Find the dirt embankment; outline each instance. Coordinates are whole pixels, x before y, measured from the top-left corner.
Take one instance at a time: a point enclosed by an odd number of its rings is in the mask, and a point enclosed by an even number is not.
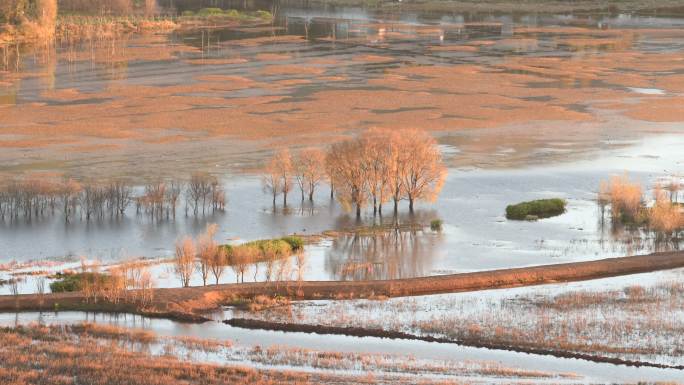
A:
[[[383,296],[390,297],[412,296],[506,288],[585,280],[640,273],[684,267],[684,252],[666,252],[647,255],[605,259],[594,261],[549,265],[417,278],[374,281],[307,281],[269,282],[215,285],[203,287],[154,289],[152,303],[143,309],[127,303],[113,304],[101,301],[97,303],[85,303],[82,293],[66,293],[48,294],[42,297],[36,295],[0,296],[0,311],[73,310],[129,312],[188,321],[201,321],[206,319],[198,314],[216,309],[220,306],[233,303],[260,295],[289,297],[295,299],[345,299]]]

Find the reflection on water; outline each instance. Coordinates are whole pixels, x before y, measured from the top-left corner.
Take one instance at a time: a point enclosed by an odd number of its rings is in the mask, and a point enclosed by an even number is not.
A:
[[[405,278],[429,275],[433,267],[434,249],[440,245],[440,235],[436,233],[431,233],[421,230],[406,230],[398,228],[392,228],[385,231],[377,231],[367,234],[358,233],[341,235],[333,240],[332,245],[326,256],[326,266],[333,280],[377,280]]]
[[[681,135],[635,147],[643,154],[626,152],[597,157],[590,150],[613,151],[622,140],[633,144],[655,131],[681,133],[678,125],[657,125],[650,121],[630,125],[625,116],[591,115],[601,107],[585,101],[594,98],[618,105],[626,92],[631,108],[638,99],[668,97],[678,81],[664,81],[653,74],[680,74],[677,59],[642,54],[680,52],[682,19],[612,15],[514,15],[479,13],[418,12],[388,13],[349,7],[308,7],[300,3],[283,2],[273,25],[191,30],[64,43],[49,48],[9,46],[0,47],[0,101],[8,110],[0,119],[25,117],[0,126],[0,172],[14,174],[33,171],[66,172],[75,177],[106,177],[123,174],[173,176],[185,168],[208,169],[224,178],[232,170],[253,169],[268,152],[234,142],[232,137],[247,133],[268,142],[318,146],[336,134],[324,135],[324,128],[338,134],[366,126],[420,125],[439,133],[451,166],[474,165],[494,171],[453,168],[439,201],[420,209],[434,211],[445,223],[444,234],[392,232],[383,235],[345,236],[335,241],[314,276],[326,272],[340,279],[390,278],[590,259],[680,247],[677,240],[660,241],[648,234],[603,232],[597,225],[593,202],[598,182],[612,172],[635,171],[644,182],[665,170],[676,173],[683,163]],[[0,261],[82,254],[101,259],[170,255],[175,239],[186,234],[196,234],[212,221],[220,224],[219,242],[275,237],[290,233],[309,234],[356,225],[323,191],[314,205],[296,205],[273,212],[254,177],[234,177],[227,182],[228,205],[226,214],[153,222],[129,212],[126,217],[65,224],[59,218],[0,224]],[[557,196],[572,200],[567,215],[533,223],[511,223],[501,218],[507,203]],[[174,1],[178,11],[205,6],[269,9],[271,1]],[[556,169],[548,160],[567,160],[572,153],[585,159]],[[545,112],[566,123],[555,127]],[[47,137],[31,138],[26,132],[45,132]],[[294,139],[280,134],[292,131],[302,135]],[[132,143],[139,144],[126,152],[115,151]],[[595,121],[607,122],[605,126],[589,125]],[[362,224],[373,225],[370,215]]]

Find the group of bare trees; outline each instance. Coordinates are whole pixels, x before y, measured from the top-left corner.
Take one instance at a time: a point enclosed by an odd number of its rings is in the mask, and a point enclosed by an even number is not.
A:
[[[217,285],[229,262],[228,256],[225,248],[219,246],[214,239],[217,229],[217,224],[208,224],[205,231],[195,240],[190,237],[186,237],[176,243],[174,263],[174,271],[180,280],[183,287],[189,287],[191,282],[192,277],[196,271],[200,272],[204,286],[206,286],[211,274]]]
[[[189,287],[193,276],[199,272],[203,286],[206,286],[211,278],[218,285],[227,267],[231,268],[235,274],[236,282],[244,282],[244,276],[252,270],[255,283],[259,275],[259,263],[264,265],[263,276],[266,281],[282,281],[290,278],[293,271],[290,257],[294,251],[296,258],[298,280],[302,277],[305,260],[304,253],[295,249],[282,239],[266,240],[255,241],[235,246],[220,245],[214,240],[217,230],[217,224],[209,224],[204,232],[194,239],[188,236],[177,241],[175,248],[175,256],[173,262],[173,271],[180,281],[183,287]]]
[[[11,181],[0,187],[0,220],[7,218],[13,220],[23,217],[27,219],[47,216],[60,212],[68,224],[77,214],[87,221],[96,218],[124,216],[128,207],[134,202],[138,213],[145,213],[156,219],[175,217],[178,206],[184,193],[186,204],[186,216],[190,210],[195,215],[204,214],[208,211],[224,211],[226,203],[226,192],[216,177],[204,173],[197,173],[192,175],[189,182],[185,183],[179,180],[149,182],[142,188],[137,189],[127,181],[119,180],[104,183],[90,182],[80,182],[74,179],[65,179],[59,182],[34,178]]]
[[[331,197],[335,193],[339,202],[348,210],[355,209],[356,216],[360,218],[362,207],[373,205],[373,213],[382,215],[382,205],[393,200],[395,215],[398,210],[398,205],[401,200],[409,200],[409,210],[413,212],[415,202],[422,200],[431,201],[435,199],[441,190],[446,176],[446,170],[435,140],[428,134],[422,131],[407,129],[403,130],[371,129],[357,137],[333,144],[326,152],[316,149],[304,149],[296,157],[292,157],[287,149],[278,151],[268,163],[262,175],[263,189],[272,196],[275,207],[277,195],[283,195],[283,205],[287,206],[287,195],[292,189],[294,180],[300,190],[302,202],[307,195],[309,200],[313,201],[315,189],[324,181],[330,185]]]

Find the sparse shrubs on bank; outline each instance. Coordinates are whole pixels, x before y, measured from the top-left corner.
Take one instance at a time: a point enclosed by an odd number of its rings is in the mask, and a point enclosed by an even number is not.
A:
[[[551,199],[544,199],[529,201],[507,206],[506,209],[506,218],[514,220],[534,220],[542,218],[547,218],[563,214],[565,212],[566,204],[565,200],[557,198]]]
[[[610,220],[613,225],[623,225],[637,227],[648,227],[658,235],[671,236],[684,228],[684,207],[678,203],[680,187],[680,181],[678,177],[673,177],[664,184],[658,181],[653,189],[653,198],[650,203],[644,196],[642,185],[629,179],[627,175],[611,177],[608,181],[602,181],[600,185],[597,199],[600,209],[600,215],[604,220],[606,210],[610,208]]]
[[[236,275],[237,282],[244,281],[244,275],[253,270],[255,282],[259,271],[259,264],[264,263],[265,267],[266,281],[276,277],[283,279],[289,275],[289,259],[292,255],[303,251],[304,243],[303,238],[296,236],[288,236],[277,239],[256,240],[237,245],[219,244],[213,239],[218,230],[216,224],[208,224],[205,233],[200,234],[196,240],[190,237],[185,237],[176,243],[176,252],[173,261],[173,270],[184,288],[190,286],[193,275],[199,271],[202,279],[203,285],[207,285],[209,277],[213,275],[214,281],[217,285],[226,268],[231,268]],[[303,264],[298,257],[298,268]]]

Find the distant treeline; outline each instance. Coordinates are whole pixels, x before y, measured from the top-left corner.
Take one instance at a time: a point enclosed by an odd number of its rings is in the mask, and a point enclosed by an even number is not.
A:
[[[226,196],[224,188],[215,177],[204,173],[194,173],[187,182],[176,180],[157,181],[146,184],[142,189],[135,189],[133,185],[124,180],[116,180],[105,182],[78,181],[74,179],[66,179],[58,181],[33,177],[19,180],[13,180],[0,186],[0,219],[16,220],[21,217],[29,219],[61,214],[67,223],[77,217],[88,221],[95,218],[114,217],[124,216],[129,206],[134,205],[137,213],[145,213],[156,219],[175,217],[178,205],[185,201],[185,215],[195,215],[204,214],[208,211],[224,211],[226,202]]]

